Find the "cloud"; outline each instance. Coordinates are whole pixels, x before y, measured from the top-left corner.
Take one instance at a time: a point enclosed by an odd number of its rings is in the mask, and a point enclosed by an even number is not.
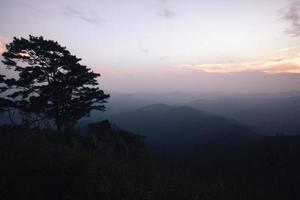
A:
[[[300,1],[298,0],[293,0],[290,5],[289,8],[285,10],[283,14],[282,19],[287,20],[285,21],[289,22],[290,26],[285,32],[295,37],[300,36]]]
[[[159,59],[162,60],[166,60],[170,58],[167,56],[160,56]]]
[[[300,50],[293,53],[288,52],[292,49],[287,49],[285,50],[277,50],[281,53],[287,53],[284,55],[276,55],[273,57],[264,60],[245,62],[235,62],[231,61],[231,62],[220,63],[198,64],[186,64],[177,66],[181,69],[192,70],[197,70],[206,72],[211,73],[224,73],[247,72],[262,72],[270,74],[289,73],[300,73]]]
[[[141,52],[145,54],[148,54],[149,52],[149,50],[147,49],[141,49]]]
[[[158,13],[158,15],[164,18],[169,19],[175,18],[178,15],[172,10],[171,10],[167,4],[167,0],[160,0],[161,5],[161,9]]]
[[[94,25],[98,23],[101,20],[99,16],[94,12],[89,12],[88,14],[80,11],[74,8],[70,7],[65,7],[63,11],[63,13],[65,16],[78,18],[79,19],[87,23],[93,24]]]
[[[168,19],[171,19],[177,16],[175,12],[172,11],[168,8],[162,8],[164,9],[160,12],[159,13],[160,16]]]

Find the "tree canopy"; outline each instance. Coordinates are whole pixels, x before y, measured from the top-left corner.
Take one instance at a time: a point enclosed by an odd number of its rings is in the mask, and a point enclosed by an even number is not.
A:
[[[109,95],[99,88],[99,84],[97,80],[100,74],[94,72],[86,66],[79,63],[81,59],[72,54],[64,47],[60,45],[55,41],[45,39],[41,36],[37,37],[29,35],[29,39],[15,37],[12,42],[6,45],[7,51],[2,54],[4,58],[2,62],[11,70],[15,71],[15,77],[7,78],[4,74],[0,75],[0,91],[3,95],[1,102],[5,102],[0,107],[10,106],[16,108],[24,113],[37,115],[39,119],[53,120],[58,130],[74,125],[79,119],[88,114],[94,109],[103,111],[105,108],[104,104],[109,97]]]

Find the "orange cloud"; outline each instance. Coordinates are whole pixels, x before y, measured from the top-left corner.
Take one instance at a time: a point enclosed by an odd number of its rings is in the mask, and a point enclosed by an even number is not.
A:
[[[300,48],[291,48],[273,51],[277,54],[270,58],[257,61],[243,62],[229,62],[223,63],[201,64],[186,64],[178,66],[181,69],[198,70],[210,73],[223,73],[246,72],[262,72],[271,74],[286,73],[300,73]]]
[[[4,39],[0,37],[0,54],[1,54],[6,50],[5,45],[5,40]]]

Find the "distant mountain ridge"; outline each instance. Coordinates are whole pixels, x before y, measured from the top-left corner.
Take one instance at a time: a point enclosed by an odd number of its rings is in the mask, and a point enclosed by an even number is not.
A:
[[[226,98],[211,100],[204,100],[204,99],[191,102],[188,105],[194,108],[218,115],[237,120],[247,125],[252,128],[259,133],[265,135],[274,135],[279,132],[283,132],[286,134],[299,134],[300,126],[300,96],[293,96],[295,97],[279,98]]]
[[[161,95],[147,94],[112,94],[112,96],[108,103],[106,112],[92,112],[88,118],[84,118],[81,122],[85,124],[93,122],[97,122],[108,118],[112,115],[116,115],[136,110],[152,104],[162,103],[170,105],[187,106],[215,115],[236,120],[250,128],[259,134],[268,136],[275,135],[282,132],[288,135],[295,135],[300,133],[300,96],[299,92],[295,91],[296,92],[277,93],[271,94],[235,94],[230,95],[196,94],[177,93]]]
[[[237,144],[241,142],[251,140],[258,137],[255,132],[236,121],[214,115],[186,106],[171,106],[164,104],[153,104],[136,110],[121,114],[111,116],[110,120],[118,126],[125,129],[138,133],[147,137],[146,141],[151,149],[154,149],[162,151],[196,151],[202,147],[208,145],[207,141],[218,143],[218,145]]]

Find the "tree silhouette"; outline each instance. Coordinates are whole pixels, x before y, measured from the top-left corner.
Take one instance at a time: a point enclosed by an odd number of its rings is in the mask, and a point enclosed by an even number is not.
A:
[[[9,70],[14,70],[17,78],[7,78],[3,75],[0,75],[0,84],[1,82],[0,92],[6,93],[5,98],[6,105],[12,106],[11,101],[14,107],[23,112],[37,115],[41,119],[53,120],[58,130],[74,125],[79,119],[88,114],[94,109],[103,111],[105,109],[104,104],[110,95],[104,93],[98,86],[96,78],[101,75],[93,72],[86,66],[79,63],[80,59],[70,53],[66,48],[51,40],[45,40],[42,36],[36,37],[30,35],[28,39],[15,37],[11,43],[6,45],[7,51],[2,54],[4,58],[3,62]]]

